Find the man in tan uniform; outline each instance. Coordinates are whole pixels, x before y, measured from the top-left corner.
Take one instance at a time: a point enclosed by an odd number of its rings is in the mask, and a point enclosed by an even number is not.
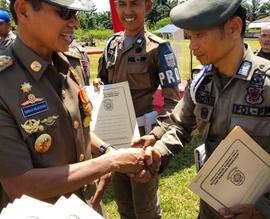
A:
[[[14,41],[16,36],[15,36],[11,30],[11,26],[10,17],[7,11],[3,10],[0,10],[0,52],[4,50],[11,45]]]
[[[89,119],[91,112],[91,105],[83,90],[84,83],[83,72],[79,57],[74,53],[68,51],[72,36],[79,23],[77,16],[77,11],[88,11],[90,7],[88,1],[73,1],[55,0],[51,1],[21,0],[10,0],[10,7],[14,18],[18,25],[17,39],[12,46],[8,48],[0,58],[0,184],[0,210],[13,200],[23,194],[50,202],[56,201],[60,195],[76,194],[85,201],[89,200],[93,194],[94,180],[109,172],[118,171],[127,173],[136,172],[143,167],[143,149],[114,150],[89,131]],[[91,159],[92,154],[97,155],[106,154],[95,159]]]
[[[266,59],[270,60],[270,25],[268,24],[261,28],[260,37],[259,35],[259,40],[261,47],[261,48],[257,54],[255,54]]]
[[[96,85],[102,82],[106,84],[128,81],[139,126],[141,135],[151,132],[151,137],[158,139],[163,131],[161,127],[156,127],[151,131],[152,127],[156,124],[156,112],[153,112],[153,96],[159,85],[162,87],[162,92],[164,99],[164,106],[158,116],[158,121],[163,123],[165,127],[168,123],[169,115],[179,100],[178,85],[180,81],[176,59],[174,54],[169,44],[163,40],[147,31],[144,27],[144,22],[145,14],[152,9],[152,0],[116,0],[116,6],[117,12],[125,30],[112,36],[108,41],[102,57],[100,58],[99,65],[98,79],[94,82]],[[158,189],[158,176],[147,183],[137,183],[124,174],[116,174],[113,178],[113,188],[116,201],[118,205],[118,210],[122,219],[126,218],[135,219],[151,219],[160,218],[160,213],[159,202],[157,193]]]
[[[163,170],[171,159],[172,155],[181,151],[182,147],[191,139],[191,132],[197,127],[205,143],[207,159],[219,144],[236,125],[241,126],[266,152],[270,153],[270,134],[269,130],[270,114],[270,62],[260,57],[255,56],[243,39],[246,25],[246,10],[240,5],[242,0],[218,0],[214,1],[202,0],[189,0],[173,9],[170,16],[175,25],[186,30],[186,34],[190,39],[190,49],[204,67],[186,89],[184,97],[177,105],[171,115],[172,124],[158,142],[152,147],[146,147],[146,154],[150,156],[147,162],[151,163],[153,158],[155,166],[150,167],[155,171],[160,164],[159,172]],[[269,218],[270,207],[268,194],[261,200],[262,204],[256,204],[256,208],[250,205],[237,206],[230,209],[222,209],[218,212],[201,200],[199,219],[219,219],[224,218],[249,219],[256,219]]]

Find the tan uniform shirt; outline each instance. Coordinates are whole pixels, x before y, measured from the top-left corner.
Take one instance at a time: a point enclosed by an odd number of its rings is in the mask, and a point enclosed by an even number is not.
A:
[[[210,156],[222,139],[237,125],[241,126],[250,136],[270,154],[270,62],[254,55],[250,49],[247,49],[238,70],[232,77],[222,90],[219,74],[215,68],[211,66],[205,67],[203,71],[197,76],[186,90],[184,97],[175,108],[171,116],[174,123],[163,136],[161,140],[156,143],[154,147],[158,149],[162,155],[162,164],[161,169],[164,169],[173,154],[179,152],[185,143],[191,139],[191,132],[197,127],[205,141],[207,156]],[[210,211],[209,215],[201,218],[219,218],[216,212]]]
[[[84,85],[82,74],[82,69],[79,58],[61,53],[53,53],[53,65],[49,63],[40,57],[34,52],[23,44],[21,40],[17,38],[14,44],[10,48],[5,51],[6,55],[12,58],[13,64],[9,63],[1,64],[0,69],[0,154],[0,178],[11,177],[22,174],[34,168],[43,168],[71,164],[91,158],[89,128],[84,128],[82,124],[83,116],[84,115],[81,109],[81,103],[78,97],[80,87],[79,84]],[[44,134],[48,134],[52,139],[52,143],[47,152],[39,153],[35,147],[39,137],[44,140]],[[0,209],[10,201],[7,195],[0,186]],[[83,193],[80,189],[79,191],[74,191],[79,197],[83,198]],[[48,201],[53,202],[57,197]]]
[[[180,81],[176,60],[174,55],[168,43],[156,36],[144,30],[142,30],[133,44],[125,48],[124,43],[125,37],[123,32],[116,34],[111,41],[109,40],[103,55],[100,59],[98,77],[100,77],[105,84],[110,83],[115,83],[124,81],[128,81],[130,88],[136,115],[138,117],[143,115],[146,113],[153,111],[153,96],[159,85],[162,85],[162,92],[164,99],[164,104],[163,108],[159,114],[158,120],[166,126],[169,121],[169,115],[179,100],[178,85]],[[156,128],[152,131],[157,137],[161,137],[160,133],[164,133],[161,126]],[[170,67],[169,72],[166,72],[166,64]],[[165,46],[162,52],[160,46]],[[161,58],[167,61],[161,62]],[[170,76],[168,80],[166,73]]]
[[[0,52],[3,51],[11,45],[14,41],[16,37],[16,34],[15,36],[11,30],[6,37],[0,37]]]

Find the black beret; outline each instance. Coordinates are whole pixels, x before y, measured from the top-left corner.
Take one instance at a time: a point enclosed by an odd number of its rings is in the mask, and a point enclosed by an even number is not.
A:
[[[172,22],[177,26],[184,29],[192,30],[196,30],[210,28],[221,24],[230,18],[234,14],[241,4],[241,0],[189,0],[175,7],[171,10],[170,15]]]

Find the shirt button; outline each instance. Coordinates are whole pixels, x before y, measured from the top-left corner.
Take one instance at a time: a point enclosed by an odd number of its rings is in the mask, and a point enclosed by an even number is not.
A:
[[[78,129],[80,125],[78,121],[76,119],[73,124],[74,129]]]
[[[80,162],[84,161],[85,156],[83,155],[85,154],[80,154],[79,160]]]

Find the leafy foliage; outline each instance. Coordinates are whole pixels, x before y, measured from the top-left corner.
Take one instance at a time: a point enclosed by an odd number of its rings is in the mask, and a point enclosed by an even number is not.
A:
[[[264,2],[261,0],[244,0],[242,4],[246,9],[247,11],[247,19],[250,21],[254,21],[258,19],[263,18],[267,16],[269,16],[270,10],[270,2]]]

